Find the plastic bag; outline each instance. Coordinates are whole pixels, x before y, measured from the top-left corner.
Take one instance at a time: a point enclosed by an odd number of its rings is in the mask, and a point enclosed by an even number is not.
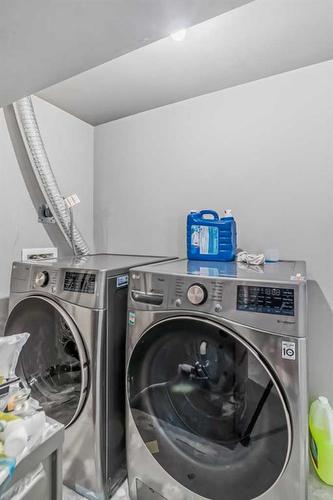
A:
[[[16,463],[16,462],[14,458],[8,458],[4,456],[0,458],[0,498],[3,498],[1,493],[4,488],[9,484],[14,474]]]
[[[21,353],[22,348],[27,341],[30,335],[29,333],[20,333],[22,334],[11,335],[3,337],[0,337],[0,383],[15,377],[15,371],[20,353]]]
[[[20,380],[18,379],[14,379],[13,381],[7,382],[3,384],[0,384],[0,412],[2,412],[6,410],[7,409],[7,405],[11,397],[20,390]]]

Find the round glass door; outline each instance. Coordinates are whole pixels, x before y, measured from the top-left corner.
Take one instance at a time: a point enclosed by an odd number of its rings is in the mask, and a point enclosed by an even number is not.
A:
[[[191,491],[208,499],[253,500],[271,488],[282,473],[289,459],[291,440],[290,418],[283,396],[273,376],[253,348],[231,332],[209,321],[184,317],[167,320],[155,325],[142,336],[135,348],[130,359],[128,371],[129,401],[133,418],[139,432],[149,451],[168,474]]]
[[[30,336],[20,355],[17,374],[27,382],[31,389],[32,397],[39,401],[47,415],[67,426],[71,424],[79,414],[84,404],[87,388],[87,361],[84,346],[78,331],[69,316],[55,302],[43,297],[29,297],[18,303],[13,309],[6,324],[5,335],[29,332]]]

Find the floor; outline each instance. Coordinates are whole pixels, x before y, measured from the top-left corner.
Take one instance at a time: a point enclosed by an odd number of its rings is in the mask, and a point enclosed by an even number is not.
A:
[[[130,500],[130,498],[128,494],[128,490],[127,483],[124,483],[119,489],[115,495],[113,495],[112,500]],[[64,486],[63,493],[63,500],[86,500],[81,496]]]
[[[313,472],[311,472],[309,482],[309,500],[333,500],[333,488],[328,487],[318,480],[318,479]],[[112,498],[112,500],[130,500],[128,493],[128,489],[127,484],[124,484]],[[85,500],[81,497],[64,486],[64,493],[63,500]]]
[[[329,487],[322,483],[314,473],[312,468],[309,479],[309,500],[333,500],[333,487]]]

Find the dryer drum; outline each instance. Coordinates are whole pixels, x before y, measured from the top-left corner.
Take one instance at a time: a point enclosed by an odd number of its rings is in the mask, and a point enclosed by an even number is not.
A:
[[[128,369],[129,401],[133,418],[141,436],[155,458],[172,477],[195,493],[209,499],[219,500],[222,492],[227,500],[248,500],[258,497],[272,487],[283,471],[288,460],[290,449],[290,420],[283,397],[273,375],[252,348],[238,337],[220,326],[205,320],[186,318],[173,318],[152,326],[140,339],[131,356]]]
[[[85,353],[82,341],[76,327],[66,313],[54,302],[48,298],[35,296],[27,298],[18,303],[13,309],[7,321],[5,335],[26,331],[30,333],[30,337],[21,354],[18,367],[18,375],[27,382],[31,389],[32,397],[38,400],[48,416],[52,417],[67,426],[75,420],[83,407],[86,388],[86,382],[83,368],[86,363]]]

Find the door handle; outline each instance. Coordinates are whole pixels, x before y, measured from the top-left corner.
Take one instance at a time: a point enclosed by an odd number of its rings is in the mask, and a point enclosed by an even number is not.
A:
[[[136,302],[144,303],[152,305],[161,305],[163,302],[163,298],[164,298],[163,294],[159,294],[145,293],[140,291],[132,290],[131,295],[132,299]]]

